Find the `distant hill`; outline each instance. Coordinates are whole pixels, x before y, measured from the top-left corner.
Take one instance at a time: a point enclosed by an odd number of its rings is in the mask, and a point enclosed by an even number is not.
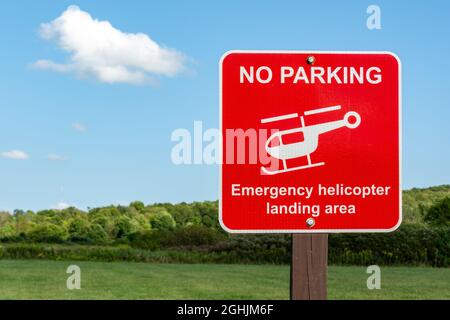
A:
[[[425,188],[412,188],[412,189],[403,191],[403,222],[423,223],[423,213],[427,211],[429,207],[438,201],[446,197],[450,197],[450,185],[441,185]]]

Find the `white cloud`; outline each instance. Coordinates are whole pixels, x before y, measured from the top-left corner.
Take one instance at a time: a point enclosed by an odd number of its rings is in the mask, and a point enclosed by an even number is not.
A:
[[[85,77],[92,77],[100,82],[109,83],[122,83],[139,84],[153,82],[152,75],[173,76],[183,71],[186,59],[184,55],[177,51],[160,45],[143,33],[125,33],[113,27],[110,22],[93,19],[89,13],[81,10],[76,6],[69,6],[58,18],[49,23],[43,23],[40,27],[40,35],[47,40],[55,40],[60,49],[70,54],[69,62],[65,63],[58,63],[48,60],[39,60],[33,64],[36,68],[50,70],[58,72],[72,72]]]
[[[61,202],[57,203],[54,207],[53,205],[53,209],[59,210],[63,210],[68,208],[72,206],[71,205],[67,203],[63,202]]]
[[[86,126],[83,125],[83,124],[76,122],[72,124],[72,128],[77,131],[80,132],[86,132],[87,130]]]
[[[38,68],[39,69],[46,69],[58,72],[68,72],[74,70],[70,65],[63,64],[59,64],[48,60],[39,60],[34,63],[34,67]]]
[[[1,155],[3,157],[16,160],[25,160],[29,158],[29,156],[26,152],[19,150],[12,150],[10,151],[2,152]]]
[[[52,161],[63,161],[67,160],[67,158],[63,156],[56,154],[50,154],[48,155],[47,156],[47,160]]]

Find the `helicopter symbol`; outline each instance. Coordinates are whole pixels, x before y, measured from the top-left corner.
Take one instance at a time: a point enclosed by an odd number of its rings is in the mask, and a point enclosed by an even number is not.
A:
[[[300,116],[296,113],[269,118],[262,119],[260,123],[267,123],[285,120],[300,117],[301,126],[296,128],[286,130],[278,131],[270,136],[265,143],[265,148],[268,154],[274,158],[282,160],[283,168],[279,170],[271,170],[261,166],[261,172],[267,175],[271,175],[321,166],[325,164],[325,162],[312,163],[310,155],[318,148],[319,135],[324,133],[344,127],[351,129],[357,128],[361,122],[361,117],[356,111],[348,111],[341,120],[322,123],[306,126],[304,117],[310,115],[338,110],[342,107],[339,105],[306,111]],[[303,133],[304,141],[283,144],[282,137],[287,134]],[[307,156],[308,164],[306,165],[288,168],[286,160],[302,157]],[[270,144],[274,142],[279,142],[274,147]]]

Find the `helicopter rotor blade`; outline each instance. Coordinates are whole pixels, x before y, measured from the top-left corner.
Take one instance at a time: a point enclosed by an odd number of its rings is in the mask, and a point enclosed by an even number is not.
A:
[[[341,106],[339,105],[335,106],[333,106],[316,109],[311,110],[303,112],[305,116],[310,115],[327,112],[339,110],[341,109]]]
[[[267,123],[284,120],[290,119],[298,117],[298,113],[293,113],[291,114],[283,115],[269,118],[261,119],[261,123]]]

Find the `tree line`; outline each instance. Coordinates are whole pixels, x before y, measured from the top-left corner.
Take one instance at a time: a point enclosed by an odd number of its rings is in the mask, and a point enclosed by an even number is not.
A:
[[[171,231],[178,228],[193,226],[200,226],[211,229],[219,230],[217,215],[218,209],[218,201],[211,201],[173,204],[167,203],[162,203],[147,205],[139,201],[135,201],[126,206],[110,206],[95,208],[85,211],[72,207],[61,210],[52,209],[35,212],[31,211],[16,210],[11,214],[7,212],[0,212],[0,240],[6,242],[23,241],[57,243],[65,242],[90,243],[101,243],[126,242],[132,235],[155,231]]]
[[[219,238],[226,235],[219,225],[218,216],[218,201],[210,201],[174,204],[166,203],[159,203],[147,205],[139,201],[135,201],[126,206],[109,206],[89,209],[85,211],[72,207],[61,210],[52,209],[35,212],[31,211],[16,210],[12,213],[6,212],[0,212],[0,241],[7,242],[61,243],[66,242],[97,244],[103,244],[126,243],[130,241],[137,241],[144,246],[145,241],[160,241],[160,234],[177,233],[180,238],[183,232],[191,233],[191,238],[206,237],[205,243],[209,243],[213,233]],[[450,226],[450,185],[446,185],[422,189],[413,189],[403,192],[403,225],[410,224],[426,227]]]

